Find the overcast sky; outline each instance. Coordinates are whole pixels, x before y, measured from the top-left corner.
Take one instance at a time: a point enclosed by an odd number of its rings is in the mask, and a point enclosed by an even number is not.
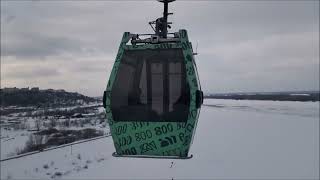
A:
[[[197,50],[199,54],[196,58],[203,92],[217,93],[226,92],[283,91],[296,90],[319,90],[319,1],[192,1],[177,1],[169,5],[169,10],[175,14],[168,19],[174,23],[172,31],[176,31],[183,28],[188,30],[190,39],[193,43],[194,49],[198,45]],[[33,87],[63,89],[70,91],[76,91],[91,96],[101,96],[106,86],[123,32],[128,31],[134,33],[151,33],[152,31],[147,22],[154,20],[162,15],[163,9],[163,4],[153,1],[59,1],[49,1],[45,2],[37,1],[1,1],[1,87]]]

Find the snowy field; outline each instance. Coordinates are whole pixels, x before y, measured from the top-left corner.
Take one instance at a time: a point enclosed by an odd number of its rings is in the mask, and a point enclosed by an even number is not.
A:
[[[211,99],[205,101],[201,111],[196,134],[190,152],[194,157],[188,160],[146,159],[115,158],[111,155],[114,150],[112,138],[105,138],[72,146],[45,152],[7,161],[1,162],[1,179],[123,179],[253,179],[319,179],[319,102],[291,102],[219,100]]]
[[[30,140],[30,135],[36,132],[38,123],[39,131],[48,129],[49,128],[54,128],[60,130],[75,130],[94,129],[98,131],[104,132],[105,134],[109,133],[108,125],[106,128],[106,124],[104,116],[104,109],[101,105],[101,103],[91,103],[89,104],[85,104],[73,106],[60,107],[56,108],[43,108],[41,109],[33,107],[17,107],[13,106],[9,107],[4,107],[2,112],[6,112],[5,109],[9,109],[13,112],[5,115],[1,114],[0,131],[0,141],[1,145],[0,158],[3,159],[11,157],[16,155],[24,149],[28,140]],[[81,117],[73,117],[69,115],[69,117],[63,116],[63,114],[68,114],[68,111],[73,111],[74,115],[81,114],[76,112],[82,112]],[[83,113],[85,108],[86,108],[86,112],[91,112],[89,113]],[[66,126],[66,122],[70,122],[68,126]],[[54,121],[54,127],[52,125],[52,121]],[[102,119],[103,123],[100,123]],[[23,110],[22,112],[18,110]]]

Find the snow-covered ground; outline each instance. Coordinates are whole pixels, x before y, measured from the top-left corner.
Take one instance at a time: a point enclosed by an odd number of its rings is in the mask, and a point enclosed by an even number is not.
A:
[[[31,133],[26,130],[16,131],[10,131],[3,129],[1,129],[1,134],[3,135],[1,138],[1,151],[0,155],[1,159],[15,155],[17,151],[24,148],[25,144],[28,139],[28,137]]]
[[[194,141],[190,152],[194,157],[188,160],[150,159],[116,158],[111,155],[114,150],[112,138],[105,138],[72,146],[72,154],[71,147],[67,147],[7,161],[1,162],[1,179],[42,179],[47,178],[76,179],[319,179],[319,102],[292,102],[258,101],[213,100],[207,100],[202,108]]]
[[[24,149],[27,141],[31,138],[28,136],[35,132],[30,132],[37,129],[37,121],[40,130],[49,129],[52,120],[54,120],[55,124],[54,128],[60,130],[79,130],[88,128],[95,129],[99,131],[103,131],[105,134],[109,133],[109,129],[106,126],[106,122],[100,123],[104,118],[99,116],[104,115],[103,108],[99,102],[85,104],[80,105],[60,107],[45,109],[44,108],[40,109],[32,106],[28,107],[16,107],[18,106],[1,107],[2,112],[10,111],[12,113],[7,113],[1,115],[0,130],[0,141],[1,145],[0,154],[0,158],[3,159],[16,155]],[[74,109],[74,115],[81,114],[82,117],[77,118],[72,116],[66,117],[66,112],[70,111]],[[66,120],[70,121],[69,122],[69,126],[66,126]],[[86,111],[81,110],[86,108]],[[37,116],[36,114],[40,115],[42,116]]]
[[[33,133],[32,132],[25,130],[19,130],[15,131],[11,130],[6,130],[2,128],[1,131],[2,136],[0,141],[1,145],[1,151],[0,155],[1,159],[9,158],[17,155],[17,152],[21,151],[25,146],[25,145],[29,138],[29,135]],[[105,133],[103,134],[108,134],[110,131],[108,126],[104,128],[98,125],[86,125],[83,127],[71,127],[67,129],[70,130],[79,130],[89,128],[103,131]]]

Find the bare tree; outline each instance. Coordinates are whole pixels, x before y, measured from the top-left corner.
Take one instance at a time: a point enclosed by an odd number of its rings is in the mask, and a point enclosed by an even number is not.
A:
[[[57,120],[55,118],[51,118],[50,121],[50,127],[52,128],[56,127],[57,123]]]
[[[66,127],[70,127],[70,118],[69,118],[65,120],[65,125]]]
[[[39,131],[40,131],[41,126],[41,122],[40,118],[36,118],[35,122],[35,126],[38,132]]]

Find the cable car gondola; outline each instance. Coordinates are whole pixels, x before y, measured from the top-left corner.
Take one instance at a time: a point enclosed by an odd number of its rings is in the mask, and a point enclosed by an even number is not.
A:
[[[196,66],[191,42],[189,42],[186,29],[175,33],[168,33],[167,29],[171,23],[167,22],[167,16],[173,13],[168,13],[168,3],[175,0],[158,0],[164,4],[164,10],[163,17],[159,18],[155,21],[149,23],[154,30],[156,34],[132,34],[126,31],[123,35],[116,59],[105,91],[103,97],[103,102],[116,151],[113,155],[117,157],[141,157],[164,158],[191,158],[188,154],[195,130],[203,98]]]

